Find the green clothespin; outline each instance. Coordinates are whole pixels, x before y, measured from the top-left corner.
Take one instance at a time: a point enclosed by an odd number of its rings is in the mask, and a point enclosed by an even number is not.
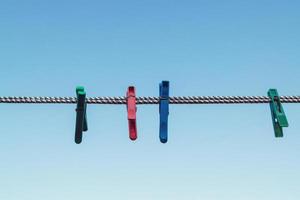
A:
[[[87,107],[85,102],[84,116],[83,131],[87,131],[88,129],[87,120],[86,107]],[[84,87],[82,86],[77,86],[76,89],[77,99],[79,96],[79,94],[83,94],[83,93],[85,94],[86,93]]]
[[[87,120],[86,113],[86,93],[84,89],[84,87],[79,86],[77,87],[76,88],[77,101],[76,114],[76,119],[75,138],[75,142],[78,144],[80,144],[82,140],[82,132],[84,132],[88,130]]]
[[[271,100],[270,102],[270,106],[272,117],[273,124],[275,135],[275,137],[283,137],[283,132],[282,127],[287,127],[289,126],[286,115],[285,114],[282,105],[280,101],[280,97],[276,89],[269,89],[268,94]]]

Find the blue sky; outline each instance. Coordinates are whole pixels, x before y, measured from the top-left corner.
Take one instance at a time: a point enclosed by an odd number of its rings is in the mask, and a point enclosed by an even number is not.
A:
[[[277,88],[281,95],[299,95],[300,53],[300,1],[157,1],[74,1],[60,0],[46,1],[30,0],[26,1],[2,0],[0,4],[0,42],[1,96],[75,96],[75,86],[84,85],[88,96],[124,96],[129,85],[135,85],[138,96],[158,96],[158,83],[162,80],[170,80],[171,96],[196,95],[266,95],[268,88]],[[161,144],[158,136],[159,118],[157,105],[138,106],[138,139],[135,143],[129,140],[125,106],[88,105],[88,117],[89,129],[80,145],[74,144],[75,105],[16,105],[0,104],[0,129],[0,199],[10,200],[67,199],[79,200],[84,199],[157,199],[185,199],[230,200],[235,199],[292,200],[300,198],[300,133],[300,104],[283,104],[291,127],[284,129],[285,138],[279,139],[274,138],[269,105],[171,105],[169,120],[169,143]]]

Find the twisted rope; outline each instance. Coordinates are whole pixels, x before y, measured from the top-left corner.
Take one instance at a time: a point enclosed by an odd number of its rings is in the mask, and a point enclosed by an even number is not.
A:
[[[249,104],[268,103],[270,102],[270,98],[266,96],[179,96],[175,97],[169,97],[170,104]],[[0,103],[15,103],[38,104],[74,104],[78,101],[76,97],[0,97]],[[126,97],[86,97],[87,104],[126,104]],[[137,104],[159,104],[159,97],[137,97]],[[300,103],[300,96],[281,96],[280,99],[282,103]]]

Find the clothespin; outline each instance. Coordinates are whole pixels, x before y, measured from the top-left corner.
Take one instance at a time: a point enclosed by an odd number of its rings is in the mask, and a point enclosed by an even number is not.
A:
[[[127,99],[127,113],[128,117],[129,131],[129,138],[132,140],[136,140],[137,138],[137,133],[136,116],[136,110],[137,112],[136,102],[135,87],[131,86],[129,88],[128,86],[127,95],[126,93]]]
[[[270,106],[272,117],[273,124],[275,135],[275,137],[283,137],[283,132],[282,127],[287,127],[289,126],[286,115],[285,114],[282,105],[280,101],[280,97],[276,89],[270,89],[268,92],[268,96],[269,96],[271,100],[270,102]]]
[[[86,113],[86,106],[87,108],[86,101],[86,93],[84,89],[84,87],[79,86],[76,88],[77,102],[76,115],[76,119],[75,138],[75,143],[80,144],[82,141],[82,133],[84,130],[84,132],[88,130],[87,120]]]
[[[168,140],[168,124],[169,106],[169,81],[162,81],[159,86],[159,97],[160,95],[159,104],[160,122],[160,130],[159,134],[160,140],[162,143],[166,143]]]

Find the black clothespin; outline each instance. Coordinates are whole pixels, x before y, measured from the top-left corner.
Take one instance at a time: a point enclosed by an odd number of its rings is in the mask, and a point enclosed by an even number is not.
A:
[[[87,108],[86,101],[86,93],[83,86],[78,86],[76,89],[77,99],[76,118],[75,138],[75,143],[80,144],[82,141],[82,134],[83,130],[84,132],[88,130],[87,120],[86,113],[86,106]]]

